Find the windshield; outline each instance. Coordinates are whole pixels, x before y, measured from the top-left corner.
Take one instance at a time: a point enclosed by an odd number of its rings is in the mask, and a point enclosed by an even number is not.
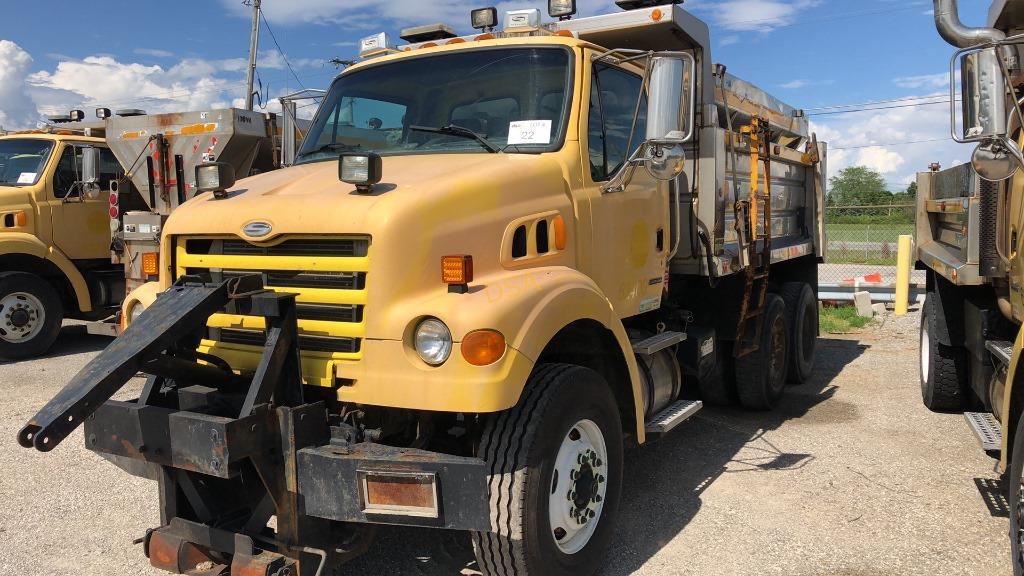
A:
[[[447,152],[477,153],[486,151],[490,146],[507,152],[536,153],[558,149],[564,135],[570,91],[570,52],[566,49],[545,47],[475,50],[402,60],[371,67],[342,76],[333,83],[297,156],[296,164],[333,159],[345,151],[374,152],[383,155],[416,154]],[[459,130],[438,133],[423,128],[444,128],[453,125],[473,132],[485,141]]]
[[[0,141],[0,185],[33,185],[38,181],[49,158],[53,146],[52,141],[32,139],[6,139]]]

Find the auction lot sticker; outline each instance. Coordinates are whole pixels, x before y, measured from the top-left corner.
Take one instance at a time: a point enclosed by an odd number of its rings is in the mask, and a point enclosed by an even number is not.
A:
[[[552,120],[528,120],[526,121],[514,121],[510,123],[508,141],[508,145],[527,144],[540,144],[545,145],[550,144],[551,136]]]

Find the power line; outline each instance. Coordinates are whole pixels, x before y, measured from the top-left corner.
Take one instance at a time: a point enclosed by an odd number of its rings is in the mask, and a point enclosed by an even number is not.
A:
[[[288,69],[299,85],[302,89],[306,88],[295,72],[284,51],[278,41],[276,36],[265,17],[262,11],[259,12],[260,16],[263,22],[271,36],[272,39],[283,59]]]
[[[933,100],[937,98],[944,98],[943,102],[949,102],[948,96],[944,94],[937,94],[937,95],[918,97],[907,97],[883,100],[869,101],[861,103],[845,104],[841,104],[808,108],[804,108],[805,112],[812,112],[851,108],[858,108],[877,105],[899,103],[910,102],[922,100]]]
[[[930,138],[919,140],[906,140],[890,142],[870,143],[864,143],[861,145],[846,146],[833,148],[829,147],[828,151],[841,150],[858,150],[868,148],[882,148],[896,146],[918,145],[920,143],[947,141],[952,138]]]
[[[875,111],[920,107],[936,105],[942,105],[949,104],[950,100],[912,104],[903,104],[887,106],[875,107],[853,108],[845,110],[840,110],[821,112],[808,113],[807,116],[817,116],[836,115]]]

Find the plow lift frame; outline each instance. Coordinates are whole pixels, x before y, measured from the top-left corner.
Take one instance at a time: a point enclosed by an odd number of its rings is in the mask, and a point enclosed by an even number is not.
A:
[[[486,468],[484,460],[357,441],[358,431],[342,422],[331,422],[325,402],[306,402],[301,377],[295,295],[264,290],[261,275],[250,275],[211,285],[196,277],[185,277],[160,296],[125,332],[94,359],[17,434],[21,446],[49,452],[84,422],[85,445],[130,474],[158,481],[162,527],[150,530],[141,541],[152,566],[171,572],[207,576],[317,576],[363,552],[371,540],[373,524],[384,523],[485,531],[491,529],[486,496]],[[259,365],[251,378],[237,374],[221,358],[195,352],[210,315],[222,310],[266,318],[266,342]],[[367,474],[427,477],[434,481],[436,516],[405,516],[380,513],[365,505],[361,480]],[[132,402],[109,400],[139,371],[149,375],[139,398]],[[267,525],[276,516],[276,532]]]

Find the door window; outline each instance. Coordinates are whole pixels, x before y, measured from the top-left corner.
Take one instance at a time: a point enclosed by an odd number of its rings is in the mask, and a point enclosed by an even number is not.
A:
[[[78,183],[81,179],[84,145],[66,145],[62,154],[54,178],[54,194],[56,198],[78,197],[81,191]],[[124,172],[115,155],[108,148],[99,148],[100,164],[100,179],[99,184],[101,192],[109,190],[110,182],[123,176]]]
[[[646,93],[641,101],[635,129],[633,123],[637,100],[641,93],[643,83],[641,77],[618,68],[599,64],[594,66],[588,126],[589,155],[592,179],[596,182],[607,181],[642,144],[646,136]],[[627,150],[632,136],[631,150]]]

